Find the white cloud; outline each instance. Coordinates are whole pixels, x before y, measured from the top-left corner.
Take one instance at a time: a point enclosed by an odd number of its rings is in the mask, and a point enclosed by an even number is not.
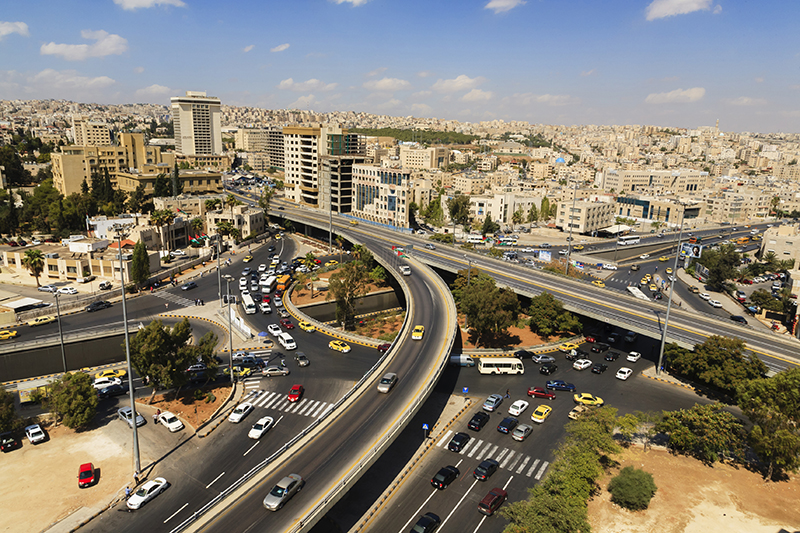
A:
[[[795,84],[790,86],[791,89],[796,90],[800,89],[800,84]]]
[[[580,99],[569,95],[561,95],[525,93],[516,93],[505,100],[515,106],[528,106],[541,104],[554,107],[568,105],[576,105],[580,103]]]
[[[406,89],[411,85],[408,81],[396,78],[389,78],[385,77],[379,80],[371,80],[364,83],[363,87],[369,90],[373,91],[392,92]]]
[[[645,102],[649,104],[682,103],[691,103],[702,99],[705,94],[705,89],[701,87],[686,89],[687,90],[677,89],[669,92],[659,93],[651,93],[646,97]]]
[[[417,75],[418,77],[425,78],[433,76],[433,72],[429,71],[421,71],[417,73]]]
[[[432,112],[432,108],[428,105],[423,103],[416,103],[411,106],[412,113],[413,112],[420,115],[428,115]]]
[[[54,55],[61,56],[68,61],[80,61],[92,57],[102,57],[110,55],[120,55],[128,49],[127,40],[120,36],[115,34],[110,34],[103,30],[93,31],[84,29],[81,33],[82,38],[88,40],[93,40],[96,42],[90,45],[84,44],[77,45],[67,44],[59,44],[52,42],[42,45],[40,49],[41,55]]]
[[[8,22],[0,21],[0,40],[2,40],[5,36],[13,34],[18,34],[24,36],[29,36],[29,32],[28,25],[23,22]]]
[[[413,99],[414,98],[423,98],[429,96],[433,94],[432,91],[424,90],[423,91],[419,91],[412,94]]]
[[[468,90],[473,88],[486,80],[482,77],[470,78],[463,74],[453,79],[444,80],[440,79],[431,87],[434,91],[442,93],[448,93]]]
[[[754,98],[742,96],[734,99],[727,99],[723,101],[727,104],[734,106],[757,106],[764,105],[768,102],[764,99],[760,98]]]
[[[646,19],[649,21],[672,16],[690,13],[703,10],[706,11],[711,9],[712,0],[654,0],[646,9]],[[717,6],[714,10],[714,14],[721,12],[721,7]]]
[[[469,93],[465,94],[462,98],[463,101],[482,101],[489,100],[493,97],[493,93],[490,91],[485,91],[478,89],[472,89]]]
[[[250,52],[251,51],[255,48],[255,47],[256,46],[251,44],[243,48],[243,52],[246,53]]]
[[[496,14],[506,12],[520,5],[524,5],[526,2],[523,0],[491,0],[486,4],[485,9],[493,10]]]
[[[715,14],[720,14],[722,11],[722,6],[720,5],[716,5],[713,10],[712,13]]]
[[[757,83],[762,83],[764,82],[764,78],[762,77],[757,77],[753,80]]]
[[[315,98],[313,94],[308,94],[310,95],[300,97],[292,103],[288,104],[287,109],[301,109],[303,108],[310,109],[312,105],[316,103]]]
[[[115,85],[115,80],[107,76],[89,77],[82,76],[73,70],[56,71],[50,68],[39,72],[0,71],[0,94],[13,94],[22,95],[27,99],[44,99],[55,98],[79,101],[92,101],[109,95],[109,87]]]
[[[145,70],[145,68],[141,66],[137,67],[136,66],[133,70],[134,73],[139,74],[143,73]]]
[[[596,69],[592,69],[587,71],[582,71],[580,74],[581,77],[586,77],[594,75],[596,73]]]
[[[314,91],[327,91],[334,90],[338,84],[334,83],[326,84],[317,79],[310,79],[304,82],[300,82],[296,83],[292,78],[290,78],[281,81],[277,88],[299,92]]]
[[[290,47],[290,43],[286,43],[279,45],[270,49],[270,52],[280,52],[284,51]]]
[[[45,69],[28,80],[33,83],[57,89],[73,89],[78,88],[95,89],[108,87],[117,82],[111,78],[104,76],[90,78],[77,75],[76,71],[71,70],[61,71],[57,71],[53,69]]]
[[[335,3],[340,5],[344,3],[349,3],[353,5],[353,7],[357,7],[365,4],[371,0],[333,0],[334,2]]]
[[[156,84],[151,85],[151,86],[140,89],[138,89],[135,93],[137,97],[158,96],[164,96],[173,94],[176,92],[168,87]]]
[[[382,73],[387,70],[387,67],[380,67],[371,71],[366,74],[366,77],[371,77],[376,76]]]
[[[186,4],[181,0],[114,0],[114,3],[120,6],[125,10],[135,10],[141,8],[150,8],[159,5],[171,5],[177,7],[184,7]]]

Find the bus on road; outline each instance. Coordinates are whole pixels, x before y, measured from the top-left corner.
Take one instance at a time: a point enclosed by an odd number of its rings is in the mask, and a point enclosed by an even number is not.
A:
[[[636,244],[640,243],[641,237],[638,235],[627,235],[618,237],[618,245],[622,246],[632,244]]]
[[[241,303],[244,310],[245,314],[255,314],[257,311],[256,305],[251,295],[247,294],[241,296]]]
[[[478,369],[481,374],[524,374],[525,369],[523,363],[520,359],[512,357],[482,357],[478,359]]]

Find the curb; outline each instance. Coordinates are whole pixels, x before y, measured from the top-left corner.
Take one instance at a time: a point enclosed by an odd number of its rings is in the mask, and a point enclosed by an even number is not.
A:
[[[698,392],[698,389],[692,386],[680,383],[677,383],[673,381],[665,379],[647,375],[643,373],[641,375],[646,378],[668,384],[680,387],[696,392]]]
[[[63,371],[58,373],[50,374],[51,375],[40,376],[18,380],[14,380],[5,382],[2,382],[2,385],[10,385],[23,383],[36,380],[45,379],[51,379],[59,377],[64,375]],[[109,368],[125,363],[123,362],[111,363],[95,367],[91,367],[91,371],[90,374],[98,370]],[[79,369],[77,370],[67,371],[70,373],[77,372],[81,372],[85,369]]]

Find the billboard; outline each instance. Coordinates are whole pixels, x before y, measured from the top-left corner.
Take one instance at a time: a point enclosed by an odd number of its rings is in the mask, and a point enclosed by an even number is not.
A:
[[[681,255],[691,258],[701,258],[702,252],[704,245],[683,243],[681,246]]]
[[[540,251],[539,254],[539,259],[542,261],[547,262],[551,262],[552,260],[552,256],[550,251]]]

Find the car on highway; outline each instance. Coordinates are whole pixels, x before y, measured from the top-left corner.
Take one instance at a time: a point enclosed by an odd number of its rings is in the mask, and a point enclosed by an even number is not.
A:
[[[338,265],[340,263],[336,260],[329,260],[323,265],[326,267],[330,267]]]
[[[198,287],[197,283],[193,281],[188,281],[190,282],[185,283],[180,287],[182,291],[186,291],[197,288]]]
[[[295,328],[294,324],[288,319],[280,319],[279,322],[282,327],[288,330],[291,330]]]
[[[278,376],[285,376],[291,374],[288,368],[284,366],[268,366],[262,371],[262,375],[269,377]]]
[[[137,510],[161,493],[168,487],[168,483],[164,477],[158,477],[143,484],[127,501],[127,507],[132,510]]]
[[[259,273],[263,273],[267,271],[268,268],[266,264],[262,263],[261,265],[260,263],[257,269],[257,270]]]
[[[532,361],[537,364],[550,363],[555,363],[555,358],[549,355],[541,354],[532,354]]]
[[[468,424],[468,429],[475,431],[480,431],[487,422],[489,421],[490,417],[488,414],[482,411],[479,411],[474,414],[472,418]]]
[[[94,484],[96,480],[94,467],[92,463],[85,463],[79,466],[79,470],[77,478],[78,480],[78,488],[85,488],[90,486]]]
[[[337,340],[333,340],[329,342],[329,348],[333,350],[338,351],[342,353],[348,353],[351,351],[351,347],[347,344],[342,341]]]
[[[38,291],[43,292],[45,292],[54,293],[58,291],[58,288],[54,285],[44,285],[38,287]]]
[[[528,396],[536,398],[545,398],[551,400],[555,399],[556,395],[546,389],[542,387],[530,387],[527,392]]]
[[[431,485],[437,489],[443,490],[456,479],[457,479],[460,474],[459,470],[454,466],[449,465],[442,468],[435,474],[431,480]]]
[[[74,288],[70,286],[66,287],[63,287],[58,289],[57,293],[60,294],[73,295],[78,294],[78,291]]]
[[[573,408],[568,414],[569,418],[574,420],[590,409],[588,406],[580,404]]]
[[[702,299],[707,301],[711,299],[711,298],[710,294],[706,293],[700,293],[698,296]]]
[[[563,343],[557,348],[561,351],[567,353],[579,347],[579,344],[573,343]]]
[[[626,360],[629,362],[637,362],[641,357],[641,353],[637,352],[633,351],[635,352],[631,352],[627,355]]]
[[[127,375],[127,371],[123,369],[108,369],[101,371],[94,375],[96,380],[104,378],[117,378],[122,379]]]
[[[497,429],[498,432],[506,434],[510,433],[519,423],[518,419],[511,417],[505,417],[498,426]]]
[[[522,400],[517,400],[510,406],[508,412],[513,416],[518,416],[522,414],[527,408],[529,406],[529,402]]]
[[[302,367],[309,366],[310,362],[304,352],[296,352],[294,358],[296,362],[298,367]]]
[[[121,384],[121,379],[113,377],[102,377],[94,380],[93,387],[97,390],[99,390],[109,386],[117,384],[117,385]]]
[[[709,300],[708,302],[712,307],[717,308],[722,308],[722,304],[720,301],[711,299],[713,300]]]
[[[9,340],[15,338],[19,336],[19,334],[17,330],[2,330],[4,331],[0,331],[0,340]]]
[[[602,398],[595,396],[589,393],[580,393],[573,395],[573,400],[577,403],[590,406],[601,406],[605,403]]]
[[[665,256],[660,256],[658,259],[659,262],[665,262],[669,261],[669,257]]]
[[[242,402],[232,411],[228,418],[228,421],[234,423],[238,423],[246,417],[254,408],[253,404],[249,402]]]
[[[422,340],[422,339],[424,335],[425,328],[421,325],[416,325],[418,326],[415,326],[412,332],[412,340]]]
[[[86,306],[85,309],[86,312],[92,312],[108,308],[112,306],[111,302],[99,300],[101,301],[95,301]]]
[[[551,380],[546,382],[546,388],[549,390],[553,390],[574,392],[576,389],[575,385],[571,383],[568,383],[562,380]]]
[[[267,329],[268,333],[273,336],[276,337],[282,332],[281,328],[276,324],[268,324]]]
[[[649,257],[651,256],[648,254],[643,254],[638,257],[643,260],[650,258]]]
[[[508,496],[506,491],[501,488],[496,487],[491,489],[487,495],[482,498],[478,505],[479,512],[487,516],[492,516],[495,511],[506,501]]]
[[[132,428],[134,423],[133,418],[132,411],[130,406],[126,406],[117,410],[118,418],[126,422],[129,427]],[[141,426],[145,424],[145,419],[141,414],[137,412],[136,414],[135,421],[137,427]]]
[[[113,384],[97,390],[98,399],[105,399],[114,396],[122,395],[128,392],[128,384],[124,382],[119,384]]]
[[[626,380],[631,376],[633,372],[632,369],[625,367],[621,367],[617,372],[615,376],[618,379],[622,380]]]
[[[169,411],[164,411],[157,417],[159,422],[171,432],[175,432],[179,431],[184,428],[184,425],[174,414]]]
[[[248,263],[252,261],[254,259],[252,255],[248,255],[244,257],[243,261],[244,263]]]
[[[429,512],[419,518],[415,525],[411,528],[411,533],[433,533],[441,525],[441,520],[437,514]]]
[[[37,317],[27,322],[27,325],[33,327],[50,323],[54,322],[58,319],[54,316],[40,316],[42,317]]]
[[[471,437],[467,434],[462,432],[458,432],[453,436],[448,444],[448,450],[455,452],[460,452],[469,441]]]
[[[486,399],[482,406],[483,410],[491,412],[496,410],[501,405],[503,401],[503,397],[498,394],[492,394]]]
[[[377,388],[378,392],[384,393],[388,393],[394,386],[398,382],[398,377],[396,373],[391,373],[391,372],[384,375],[379,382]]]
[[[591,283],[596,286],[602,288],[606,287],[605,283],[603,281],[599,280],[593,280]]]
[[[531,415],[531,419],[532,421],[540,424],[544,422],[550,415],[552,411],[551,407],[547,405],[541,404],[534,411]]]
[[[542,364],[539,370],[539,373],[543,375],[550,375],[558,369],[557,365],[553,363],[544,363],[546,364]]]
[[[532,431],[532,426],[525,424],[520,424],[514,429],[511,435],[513,440],[519,441],[523,441],[529,436]]]
[[[499,463],[493,459],[486,459],[479,464],[474,470],[473,475],[477,480],[483,481],[487,480],[491,475],[495,473],[499,467]]]
[[[607,263],[606,263],[603,264],[603,269],[610,270],[618,270],[618,268],[616,265]]]
[[[299,384],[294,384],[291,388],[288,394],[288,402],[293,403],[299,401],[302,397],[304,393],[304,387]]]
[[[740,323],[744,325],[747,325],[748,323],[744,316],[737,315],[732,315],[728,318],[732,321]]]
[[[609,366],[603,363],[596,363],[592,365],[592,370],[591,368],[592,373],[601,374],[607,370]]]
[[[304,331],[307,332],[313,332],[317,329],[309,322],[304,320],[298,323],[299,328]]]
[[[259,419],[252,427],[248,433],[249,438],[258,440],[271,428],[274,422],[274,418],[267,416]]]
[[[46,438],[46,436],[39,424],[34,424],[26,427],[24,431],[27,438],[31,444],[37,444],[44,441]]]
[[[577,359],[573,364],[573,368],[576,370],[583,370],[592,366],[592,361],[587,359]]]

